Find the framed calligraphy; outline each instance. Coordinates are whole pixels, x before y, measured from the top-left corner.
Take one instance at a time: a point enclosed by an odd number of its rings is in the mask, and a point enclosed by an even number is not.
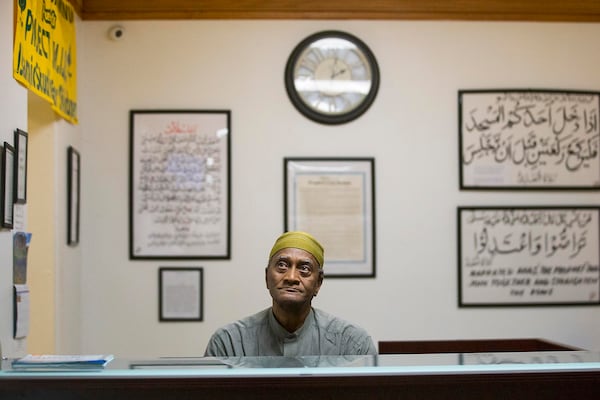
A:
[[[27,166],[28,144],[28,134],[24,130],[16,129],[14,133],[15,141],[15,168],[14,191],[14,202],[17,204],[22,204],[26,203],[27,187]]]
[[[1,154],[0,160],[2,165],[0,179],[0,226],[7,228],[13,228],[14,216],[13,212],[14,200],[13,190],[14,188],[14,181],[15,151],[13,146],[6,142],[4,142],[4,146],[0,148]]]
[[[480,306],[561,305],[600,305],[600,207],[586,206],[539,207],[459,207],[457,216],[459,237],[458,252],[458,271],[459,307]]]
[[[503,189],[517,190],[546,189],[550,190],[561,189],[595,190],[600,189],[600,92],[518,89],[514,90],[462,90],[458,92],[459,114],[459,125],[460,189],[466,190]]]
[[[183,268],[161,267],[159,270],[159,321],[203,321],[203,268]]]
[[[230,110],[130,110],[130,117],[130,259],[230,259]]]
[[[321,242],[325,249],[324,273],[326,277],[375,277],[376,259],[375,246],[375,191],[374,158],[284,158],[285,187],[284,192],[284,231],[299,230],[309,232]]]
[[[80,154],[74,147],[69,146],[67,150],[67,235],[67,245],[74,246],[79,243],[80,195]]]

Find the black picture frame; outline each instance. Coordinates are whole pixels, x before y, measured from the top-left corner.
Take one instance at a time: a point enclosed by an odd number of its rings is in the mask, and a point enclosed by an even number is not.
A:
[[[458,91],[459,173],[459,190],[600,190],[600,185],[600,114],[600,92],[591,91],[552,89],[479,89]]]
[[[14,220],[14,196],[13,192],[14,188],[14,184],[15,150],[13,146],[6,142],[5,141],[1,151],[1,162],[2,164],[0,180],[0,226],[10,229],[13,228]]]
[[[75,246],[79,243],[80,237],[80,186],[81,180],[80,176],[81,166],[81,158],[80,154],[73,146],[69,146],[67,150],[67,244],[70,246]]]
[[[130,110],[129,230],[129,256],[130,260],[169,259],[231,259],[231,112],[227,110]]]
[[[463,206],[457,208],[458,254],[458,307],[576,306],[600,305],[600,206],[573,206],[561,205],[557,206]]]
[[[28,133],[20,129],[16,129],[14,133],[15,161],[14,195],[14,200],[15,204],[25,204],[27,200],[27,183],[28,149]]]
[[[375,159],[372,157],[285,157],[284,162],[284,231],[300,230],[311,233],[321,242],[325,249],[324,275],[328,278],[376,278]]]
[[[186,322],[203,321],[203,268],[197,267],[160,267],[158,279],[159,301],[158,308],[160,322]]]

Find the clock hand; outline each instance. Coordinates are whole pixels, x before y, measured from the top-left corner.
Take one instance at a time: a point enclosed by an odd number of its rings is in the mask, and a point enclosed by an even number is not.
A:
[[[331,75],[330,79],[333,80],[335,78],[336,74],[336,67],[335,69],[338,60],[337,57],[333,59],[335,60],[334,61],[331,70]]]
[[[339,75],[340,75],[346,72],[346,69],[344,68],[340,70],[333,73],[332,75],[332,79]]]
[[[336,66],[338,63],[338,57],[334,58],[333,64],[331,70],[331,75],[330,79],[332,80],[339,75],[343,74],[345,73],[347,69],[344,67],[341,68],[343,69],[336,70]]]

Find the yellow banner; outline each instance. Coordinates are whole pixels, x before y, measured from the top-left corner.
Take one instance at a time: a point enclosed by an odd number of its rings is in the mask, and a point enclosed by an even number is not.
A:
[[[16,16],[15,36],[13,56],[13,75],[15,79],[34,92],[51,103],[53,110],[69,122],[77,124],[77,94],[75,12],[68,0],[15,0]]]

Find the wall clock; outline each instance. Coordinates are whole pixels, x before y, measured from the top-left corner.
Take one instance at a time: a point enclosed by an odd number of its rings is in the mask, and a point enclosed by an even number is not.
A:
[[[341,124],[354,120],[366,112],[375,99],[379,86],[380,78],[379,69],[374,55],[365,43],[349,33],[338,31],[323,31],[308,36],[295,47],[288,59],[285,71],[285,85],[290,100],[301,113],[312,120],[325,124]]]

